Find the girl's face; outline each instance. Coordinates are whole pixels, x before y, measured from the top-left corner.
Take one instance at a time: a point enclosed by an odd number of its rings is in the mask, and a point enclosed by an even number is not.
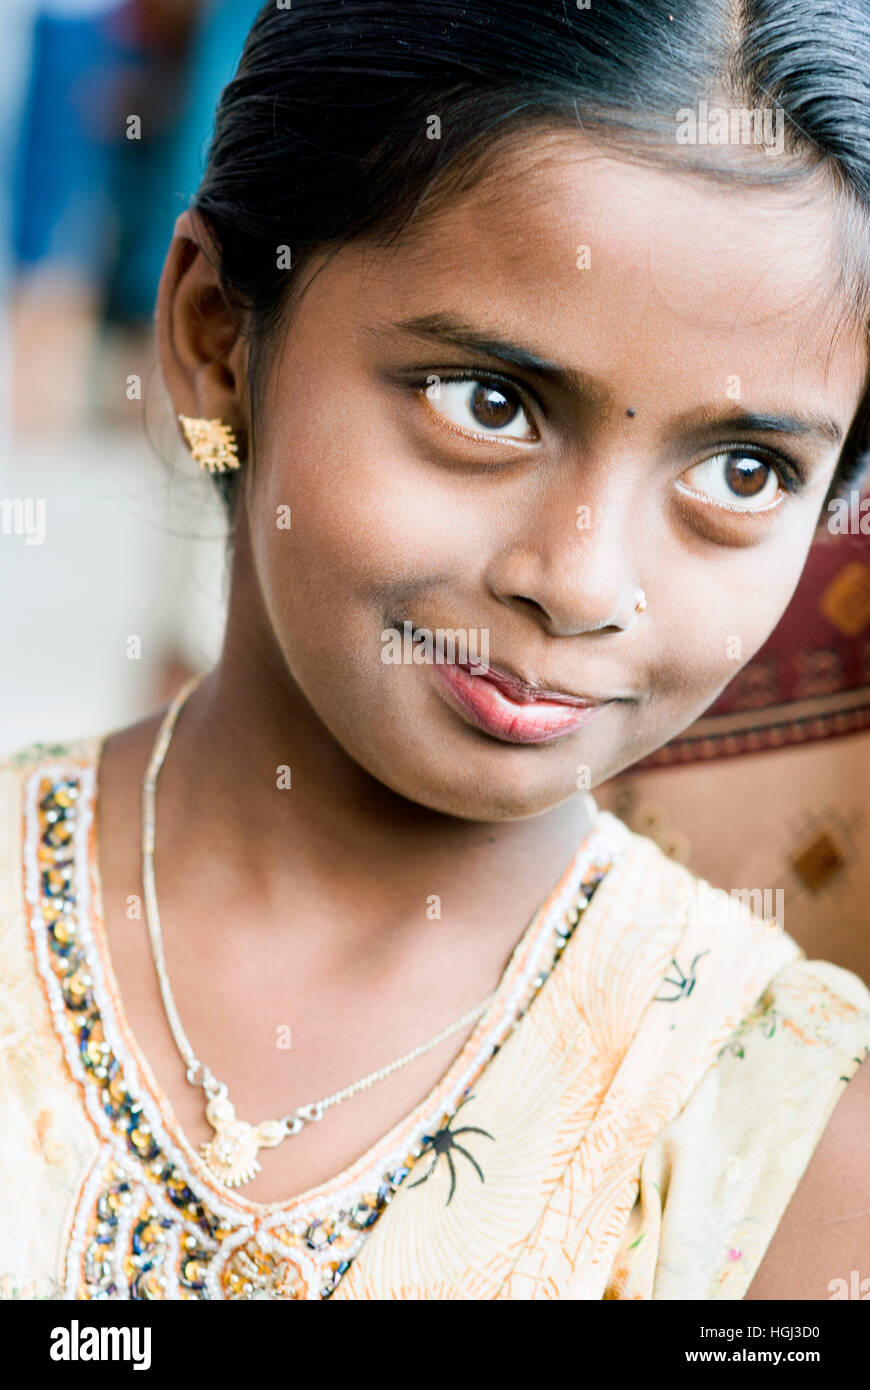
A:
[[[703,711],[770,634],[795,588],[846,433],[861,397],[867,365],[865,342],[849,330],[830,349],[838,310],[833,207],[819,184],[797,193],[726,186],[609,157],[574,134],[534,139],[492,161],[486,178],[385,252],[360,243],[345,247],[314,276],[271,367],[242,509],[268,627],[287,669],[319,721],[352,759],[401,796],[454,816],[492,821],[537,814],[598,783],[662,745]],[[526,699],[502,675],[586,704]],[[415,649],[401,635],[433,633],[428,661],[401,659]],[[489,678],[461,668],[463,633],[470,660],[488,656]],[[453,665],[430,658],[450,655],[449,637],[438,649],[437,629],[456,633]]]

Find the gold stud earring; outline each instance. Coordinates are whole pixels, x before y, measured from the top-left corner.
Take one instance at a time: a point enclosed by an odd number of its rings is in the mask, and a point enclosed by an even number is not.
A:
[[[635,612],[639,614],[645,610],[647,606],[647,601],[643,589],[639,588],[636,591]]]
[[[193,418],[179,413],[179,418],[190,448],[191,455],[200,467],[214,473],[219,473],[240,468],[237,443],[232,429],[219,419]]]

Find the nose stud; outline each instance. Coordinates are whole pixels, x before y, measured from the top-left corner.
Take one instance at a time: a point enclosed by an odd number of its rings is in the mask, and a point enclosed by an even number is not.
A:
[[[645,610],[647,606],[646,594],[642,588],[637,588],[635,596],[635,612],[639,614]]]

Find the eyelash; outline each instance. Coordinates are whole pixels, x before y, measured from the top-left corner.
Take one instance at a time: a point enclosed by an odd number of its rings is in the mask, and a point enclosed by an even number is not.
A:
[[[708,459],[719,455],[736,454],[755,459],[774,470],[784,491],[791,495],[798,495],[808,483],[805,466],[796,458],[784,451],[735,442],[718,445],[713,453],[706,455]],[[482,372],[478,370],[454,371],[430,369],[423,375],[418,375],[409,382],[413,390],[423,398],[430,383],[430,378],[436,377],[442,382],[464,382],[505,387],[517,395],[524,409],[528,411],[530,401],[534,410],[546,414],[542,403],[524,382],[507,374],[491,371]],[[456,430],[465,437],[474,437],[477,432]],[[486,440],[487,434],[481,430],[479,437]],[[493,442],[504,442],[504,437],[499,440],[493,436]],[[752,513],[736,507],[747,515]]]

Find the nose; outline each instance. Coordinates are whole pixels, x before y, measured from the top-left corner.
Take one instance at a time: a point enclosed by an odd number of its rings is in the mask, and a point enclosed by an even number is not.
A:
[[[632,511],[612,488],[610,496],[585,504],[569,504],[562,498],[554,507],[533,509],[526,518],[522,534],[514,536],[494,555],[487,570],[490,591],[503,606],[532,613],[550,636],[570,636],[588,633],[617,633],[629,629],[637,621],[639,609],[638,538],[633,534]]]

